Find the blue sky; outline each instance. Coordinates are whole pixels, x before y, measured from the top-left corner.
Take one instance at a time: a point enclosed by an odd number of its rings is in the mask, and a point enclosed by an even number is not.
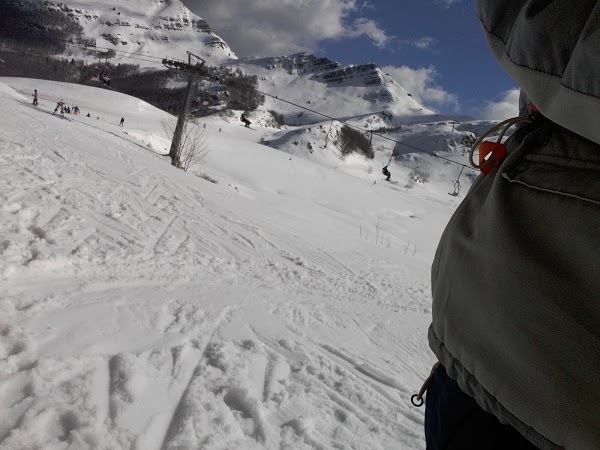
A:
[[[438,111],[468,114],[478,117],[499,118],[513,114],[517,97],[514,84],[493,57],[484,38],[476,11],[475,0],[189,0],[184,0],[185,4],[197,14],[207,19],[213,30],[229,43],[238,56],[276,56],[302,51],[309,51],[345,64],[376,63],[403,85],[423,104]]]
[[[483,107],[489,101],[499,100],[503,93],[516,86],[495,60],[485,40],[477,14],[474,0],[458,2],[448,6],[429,0],[401,1],[376,0],[371,2],[372,8],[360,11],[361,16],[374,20],[392,39],[380,49],[366,36],[340,41],[324,41],[319,44],[319,50],[333,59],[346,64],[368,62],[373,62],[381,66],[435,67],[437,73],[436,82],[445,90],[457,96],[460,110],[467,112]]]

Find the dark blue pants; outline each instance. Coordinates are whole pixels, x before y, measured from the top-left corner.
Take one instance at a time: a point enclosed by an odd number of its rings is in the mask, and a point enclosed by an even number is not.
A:
[[[462,392],[457,383],[447,375],[444,367],[440,365],[436,370],[427,389],[426,399],[425,428],[427,450],[537,450],[537,447],[532,444],[511,426],[502,424],[495,416],[486,412],[479,407],[473,398]]]

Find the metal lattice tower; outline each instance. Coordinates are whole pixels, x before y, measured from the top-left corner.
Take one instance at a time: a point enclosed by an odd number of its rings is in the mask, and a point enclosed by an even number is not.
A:
[[[164,58],[161,63],[168,68],[178,70],[188,74],[188,82],[182,107],[179,113],[177,123],[169,153],[173,165],[179,168],[181,153],[181,139],[189,111],[191,100],[195,90],[195,84],[198,77],[206,76],[208,72],[204,66],[206,61],[197,55],[188,52],[188,63],[182,60],[170,59]],[[192,57],[202,62],[192,64]]]

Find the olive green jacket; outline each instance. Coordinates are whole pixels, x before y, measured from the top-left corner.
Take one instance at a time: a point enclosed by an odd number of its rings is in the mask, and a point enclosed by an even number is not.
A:
[[[429,331],[430,346],[452,378],[485,409],[510,424],[541,449],[600,450],[600,1],[478,0],[480,18],[495,56],[544,115],[516,132],[508,141],[509,157],[489,175],[478,179],[448,224],[438,248],[432,269],[433,321]]]

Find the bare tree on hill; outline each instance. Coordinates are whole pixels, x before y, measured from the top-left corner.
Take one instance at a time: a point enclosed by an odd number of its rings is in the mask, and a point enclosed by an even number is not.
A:
[[[210,149],[208,145],[205,129],[190,121],[186,121],[183,130],[179,148],[177,152],[178,167],[186,171],[194,167],[202,166],[205,161]],[[177,121],[176,118],[161,121],[165,135],[168,139],[172,139],[175,131]]]

